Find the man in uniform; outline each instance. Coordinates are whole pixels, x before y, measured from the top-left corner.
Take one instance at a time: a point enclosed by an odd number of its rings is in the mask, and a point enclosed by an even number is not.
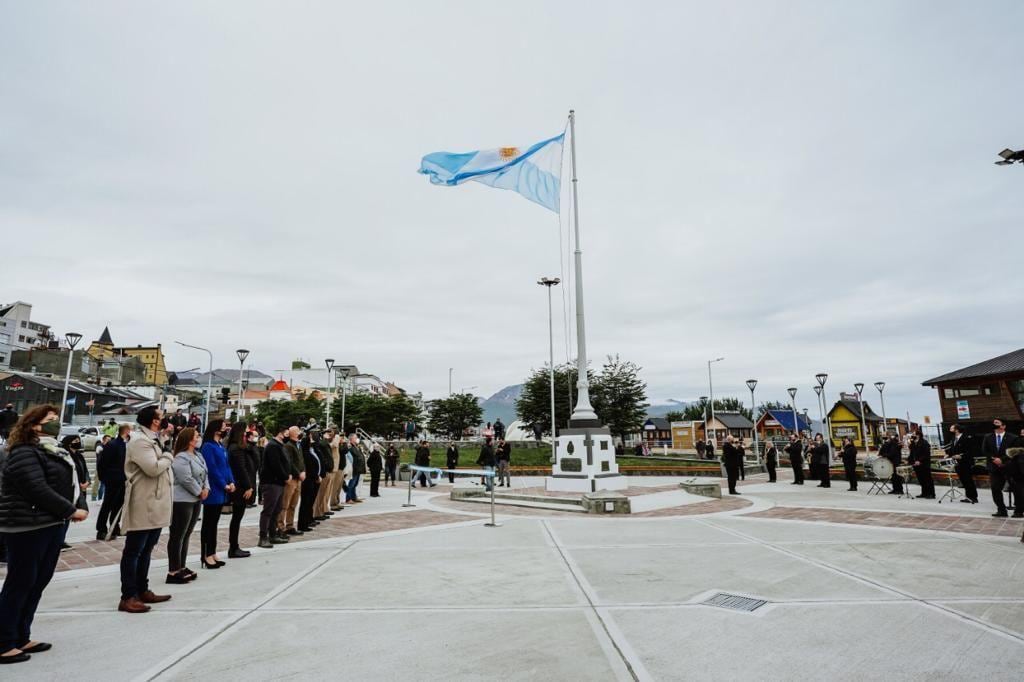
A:
[[[1019,472],[1014,476],[1011,460],[1007,457],[1007,450],[1018,446],[1018,439],[1006,430],[1005,422],[997,417],[993,422],[994,432],[986,435],[982,444],[982,453],[985,457],[990,477],[990,483],[992,496],[998,511],[992,516],[999,517],[1008,517],[1006,504],[1004,500],[1003,489],[1009,482],[1011,491],[1016,493],[1016,505],[1014,517],[1024,517],[1024,508],[1021,501],[1021,494],[1024,490]]]

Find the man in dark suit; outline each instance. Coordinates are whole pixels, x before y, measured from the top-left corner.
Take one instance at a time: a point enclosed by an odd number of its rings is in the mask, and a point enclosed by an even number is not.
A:
[[[909,458],[914,468],[915,475],[921,487],[921,493],[917,498],[928,499],[935,499],[935,491],[931,468],[931,446],[920,431],[916,431],[910,436]]]
[[[891,462],[893,469],[891,480],[892,489],[888,494],[899,495],[903,495],[904,478],[896,471],[902,462],[902,448],[898,438],[890,435],[887,435],[879,451],[881,456],[887,459]]]
[[[963,434],[958,424],[952,424],[949,429],[953,439],[946,447],[947,453],[956,460],[956,472],[964,490],[964,498],[959,501],[963,503],[978,503],[977,489],[973,477],[973,469],[974,463],[973,448],[974,444],[970,436]]]
[[[791,484],[800,485],[804,484],[802,444],[795,434],[790,434],[790,442],[784,449],[789,457],[794,474],[794,480]]]
[[[459,463],[459,451],[455,441],[450,441],[446,451],[446,469],[453,470],[457,468]],[[454,484],[455,480],[455,473],[449,473],[449,477],[450,483]]]
[[[108,530],[108,524],[113,523],[124,502],[126,479],[125,470],[126,444],[130,437],[131,425],[122,423],[118,428],[117,437],[109,442],[103,449],[96,464],[97,476],[104,487],[104,496],[100,510],[97,516],[96,528],[98,540],[105,540]],[[117,537],[120,533],[120,528],[116,525],[113,529],[112,537]]]
[[[766,442],[765,455],[766,466],[769,476],[769,482],[776,482],[777,479],[776,474],[778,459],[778,452],[776,446],[770,440]]]
[[[742,451],[734,445],[734,436],[728,435],[722,447],[722,461],[726,469],[729,494],[736,495],[741,494],[736,490],[736,486],[743,459]]]
[[[982,453],[986,458],[986,462],[990,477],[990,484],[993,499],[997,507],[997,512],[992,516],[999,517],[1004,517],[1008,516],[1003,494],[1003,488],[1008,482],[1016,497],[1016,506],[1014,517],[1024,517],[1024,509],[1021,502],[1021,495],[1024,491],[1024,482],[1019,474],[1014,477],[1012,469],[1012,463],[1007,455],[1007,450],[1017,446],[1019,439],[1007,431],[1003,420],[996,418],[993,422],[994,432],[985,436],[982,445]]]

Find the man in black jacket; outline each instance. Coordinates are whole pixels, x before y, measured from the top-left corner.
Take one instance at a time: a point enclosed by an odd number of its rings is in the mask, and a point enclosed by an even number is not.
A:
[[[954,439],[945,447],[947,451],[956,461],[955,469],[964,491],[964,498],[959,501],[963,503],[978,503],[977,489],[973,477],[974,455],[974,444],[970,436],[962,433],[958,424],[952,424],[949,429]]]
[[[802,452],[803,448],[802,444],[795,434],[790,434],[790,442],[784,449],[790,460],[791,466],[794,473],[794,480],[791,484],[800,485],[804,485],[803,460]]]
[[[422,467],[430,467],[430,450],[426,440],[421,440],[415,451],[414,458],[414,465]],[[434,487],[435,485],[431,479],[429,473],[422,471],[418,471],[412,479],[413,488],[417,479],[421,482],[421,487]]]
[[[8,438],[11,430],[17,422],[19,417],[17,412],[13,408],[13,404],[8,403],[0,413],[0,438],[5,442]]]
[[[897,469],[900,465],[902,461],[902,449],[899,440],[892,436],[886,436],[879,450],[879,454],[891,462],[893,469],[891,480],[892,489],[888,494],[898,495],[902,495],[904,481],[902,476],[897,473]]]
[[[96,528],[98,540],[105,540],[108,532],[108,525],[115,519],[124,502],[126,478],[125,473],[126,445],[130,437],[131,425],[122,423],[118,428],[118,435],[103,448],[96,465],[97,475],[105,490],[104,497],[97,517]],[[111,537],[116,538],[120,533],[120,528],[115,526]]]
[[[1007,450],[1018,446],[1018,438],[1008,431],[1002,419],[996,418],[993,422],[994,432],[985,436],[982,445],[982,453],[986,458],[986,462],[989,473],[992,496],[998,511],[992,516],[999,517],[1008,516],[1002,488],[1009,483],[1016,496],[1014,517],[1024,517],[1024,504],[1021,497],[1024,492],[1024,482],[1019,474],[1014,477],[1012,469],[1012,462],[1007,455]]]
[[[769,440],[766,442],[765,453],[766,468],[769,475],[769,482],[777,482],[777,474],[778,452],[776,447],[773,442]]]
[[[457,468],[459,463],[459,451],[454,441],[451,441],[448,446],[446,452],[446,469],[453,470]],[[455,473],[448,473],[450,483],[454,484],[455,480]]]
[[[288,536],[280,532],[276,526],[276,520],[280,514],[285,485],[290,478],[290,471],[283,447],[286,428],[274,427],[277,431],[265,447],[259,476],[260,480],[263,505],[259,520],[260,534],[259,547],[268,548],[274,545],[288,542]]]
[[[920,431],[916,431],[910,437],[909,458],[914,468],[915,475],[921,487],[921,493],[917,498],[928,499],[935,499],[935,491],[931,468],[931,446]]]
[[[736,489],[736,484],[739,477],[739,471],[742,464],[742,451],[735,446],[733,435],[728,435],[722,447],[722,461],[726,469],[729,494],[736,495],[740,494]]]
[[[478,466],[480,466],[485,470],[494,472],[496,460],[491,438],[487,437],[482,445],[480,454],[476,462]],[[494,484],[494,479],[490,476],[484,476],[484,483],[488,492],[492,491]]]
[[[316,450],[315,445],[319,438],[319,433],[315,432],[302,441],[302,451],[304,459],[306,477],[302,483],[298,517],[298,530],[302,532],[310,532],[317,521],[313,515],[313,509],[323,474],[323,466]]]
[[[313,506],[313,513],[315,520],[322,521],[334,515],[330,508],[329,496],[331,489],[328,483],[333,478],[334,462],[330,444],[334,437],[334,430],[326,429],[322,438],[317,438],[314,442],[313,447],[320,462],[322,472],[321,476],[322,482],[318,490],[316,499]]]

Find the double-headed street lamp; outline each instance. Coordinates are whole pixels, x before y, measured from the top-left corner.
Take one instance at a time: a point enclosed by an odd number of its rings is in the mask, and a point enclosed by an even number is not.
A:
[[[243,376],[244,364],[250,352],[248,349],[237,349],[236,353],[240,362],[239,383],[239,392],[238,407],[235,421],[238,422],[242,419],[242,403],[244,390],[243,385]]]
[[[868,438],[866,417],[862,395],[865,384],[862,382],[856,382],[854,386],[858,399],[858,403],[861,414],[862,428],[862,439],[866,454],[869,450]]]
[[[723,361],[725,357],[719,357],[715,359],[707,361],[709,384],[709,393],[712,427],[714,424],[715,417],[714,410],[714,400],[712,376],[712,369],[711,367],[712,363]],[[712,440],[715,440],[712,433]],[[717,430],[714,428],[713,432]],[[707,427],[706,432],[707,434]]]
[[[787,391],[791,399],[791,407],[794,420],[794,432],[799,437],[801,432],[800,431],[797,411],[795,403],[795,397],[798,391],[797,387],[789,387]]]
[[[824,388],[826,382],[828,377],[828,373],[819,373],[814,376],[821,390],[821,397],[823,409],[824,421],[824,426],[826,430],[826,441],[829,451],[829,460],[831,464],[833,457],[833,449],[831,425]]]
[[[755,391],[758,381],[757,379],[748,379],[746,384],[751,393],[752,415],[754,423],[753,435],[754,443],[754,452],[756,458],[760,461],[758,453],[757,413],[756,412]]]
[[[63,426],[66,407],[72,363],[75,346],[79,343],[82,338],[82,334],[74,332],[70,332],[65,335],[65,340],[69,347],[69,353],[63,390],[62,402],[61,402],[59,423]]]
[[[327,386],[327,396],[325,408],[325,422],[324,429],[328,428],[330,424],[330,406],[332,398],[331,386],[334,363],[334,358],[329,358],[325,360],[327,372],[327,378],[326,382]]]
[[[879,381],[874,383],[874,386],[878,391],[880,395],[881,407],[883,419],[883,424],[884,434],[888,436],[888,427],[883,392],[886,385],[885,381]]]
[[[550,386],[550,396],[552,447],[550,459],[551,463],[556,463],[556,455],[555,451],[556,443],[555,387],[555,375],[553,359],[553,327],[552,304],[552,287],[557,286],[560,282],[560,278],[553,278],[543,277],[537,283],[542,286],[546,287],[548,296],[549,322],[549,364]]]
[[[822,403],[822,393],[823,389],[821,385],[814,385],[813,389],[816,394],[816,398],[817,404],[819,408],[819,420],[824,426],[824,413]]]

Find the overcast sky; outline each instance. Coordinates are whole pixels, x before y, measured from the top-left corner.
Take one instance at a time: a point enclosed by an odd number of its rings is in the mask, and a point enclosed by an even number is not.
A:
[[[214,349],[217,366],[232,367],[235,347],[251,348],[254,366],[271,374],[298,356],[318,365],[329,356],[433,397],[447,392],[449,366],[456,385],[487,396],[547,361],[547,309],[537,277],[560,275],[558,216],[516,195],[474,184],[452,189],[435,187],[415,172],[424,153],[529,144],[560,132],[570,107],[576,108],[589,351],[595,365],[610,352],[641,364],[651,399],[693,399],[707,393],[706,359],[715,357],[715,395],[746,396],[745,378],[760,378],[759,399],[784,399],[786,386],[799,386],[798,406],[813,408],[813,374],[828,370],[830,392],[885,379],[887,412],[937,416],[937,401],[921,380],[1021,347],[1024,167],[993,166],[998,150],[1024,146],[1023,2],[513,2],[2,2],[0,6],[0,301],[30,301],[36,320],[95,339],[108,323],[116,344],[163,343],[171,369],[206,365],[206,355],[174,346],[175,339]],[[566,358],[559,291],[555,348]]]

